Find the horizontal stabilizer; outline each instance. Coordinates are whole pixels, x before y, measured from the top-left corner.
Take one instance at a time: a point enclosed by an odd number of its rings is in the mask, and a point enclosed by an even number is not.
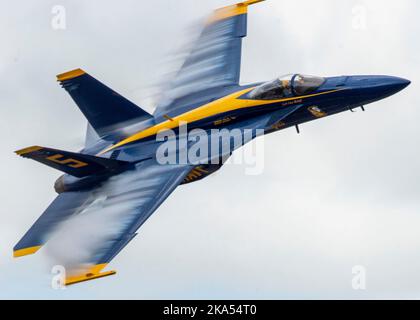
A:
[[[63,87],[70,95],[99,136],[105,138],[121,127],[152,118],[151,115],[130,101],[111,89],[80,69],[78,69],[58,75],[57,79]]]
[[[130,163],[127,162],[111,159],[102,158],[90,155],[71,152],[36,146],[31,147],[16,151],[17,154],[23,157],[32,159],[66,173],[79,178],[101,173],[117,171]]]

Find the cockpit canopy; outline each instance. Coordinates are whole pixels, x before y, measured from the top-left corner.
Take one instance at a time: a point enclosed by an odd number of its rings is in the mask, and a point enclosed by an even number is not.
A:
[[[258,100],[275,100],[290,97],[297,96],[301,96],[312,92],[319,88],[325,81],[325,79],[321,77],[304,75],[298,74],[288,75],[280,77],[272,81],[262,84],[253,90],[249,94],[250,98]]]

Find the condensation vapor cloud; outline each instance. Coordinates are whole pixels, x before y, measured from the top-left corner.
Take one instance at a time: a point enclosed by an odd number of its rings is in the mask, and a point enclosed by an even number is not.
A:
[[[215,24],[211,24],[212,14],[210,16],[190,27],[190,32],[198,35],[196,39],[185,45],[181,55],[176,59],[178,60],[186,58],[179,72],[172,75],[172,81],[166,83],[166,87],[162,87],[162,94],[159,106],[163,111],[178,98],[190,94],[198,92],[205,89],[220,87],[234,83],[238,79],[232,79],[232,75],[226,72],[231,66],[233,58],[240,58],[230,54],[239,43],[240,39],[232,37],[232,32],[236,27],[237,21],[228,20]]]
[[[55,264],[64,265],[68,273],[77,273],[84,269],[96,264],[103,263],[105,258],[117,251],[123,242],[133,237],[138,226],[142,224],[148,217],[150,207],[156,205],[155,196],[161,191],[160,187],[162,182],[168,175],[164,174],[171,170],[171,166],[160,166],[156,165],[144,173],[142,164],[137,165],[135,169],[110,178],[107,182],[92,192],[92,200],[80,210],[78,214],[67,221],[58,229],[48,243],[47,248],[48,255]]]

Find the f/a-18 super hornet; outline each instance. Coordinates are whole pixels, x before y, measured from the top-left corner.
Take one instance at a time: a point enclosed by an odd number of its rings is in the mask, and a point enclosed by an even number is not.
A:
[[[242,40],[247,35],[247,14],[249,6],[264,0],[249,0],[216,10],[207,20],[184,63],[162,96],[154,114],[150,114],[103,84],[81,69],[70,71],[57,76],[57,80],[70,95],[89,122],[84,149],[78,152],[72,152],[37,146],[26,148],[16,152],[20,156],[33,159],[65,173],[54,183],[58,195],[55,199],[14,248],[14,256],[19,257],[36,253],[47,241],[54,242],[54,234],[70,221],[77,218],[91,226],[87,242],[79,241],[81,237],[77,234],[67,239],[78,258],[68,263],[68,255],[64,262],[67,268],[66,285],[115,274],[115,271],[102,271],[107,265],[136,235],[138,230],[167,197],[180,185],[201,180],[216,171],[223,165],[223,161],[213,161],[211,152],[197,163],[189,161],[163,164],[158,161],[158,149],[169,139],[157,139],[159,134],[171,131],[177,137],[181,135],[181,128],[187,127],[187,133],[199,129],[211,135],[214,129],[226,129],[241,135],[247,130],[261,130],[267,134],[291,127],[297,127],[303,123],[357,108],[393,95],[408,86],[410,82],[402,78],[387,76],[347,76],[325,77],[296,74],[281,76],[270,81],[240,85],[241,48]],[[216,155],[220,158],[227,158],[235,149],[258,136],[254,133],[239,145],[230,144],[226,152]],[[101,220],[107,213],[111,223],[105,227],[101,227]],[[181,146],[177,143],[175,151],[168,149],[166,153],[180,153]]]

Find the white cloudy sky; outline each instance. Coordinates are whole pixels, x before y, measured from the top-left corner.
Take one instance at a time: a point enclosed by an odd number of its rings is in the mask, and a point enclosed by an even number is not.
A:
[[[235,2],[228,0],[90,1],[74,0],[11,1],[0,0],[5,10],[0,11],[0,115],[1,153],[0,298],[136,298],[140,299],[169,298],[270,298],[420,298],[420,233],[420,143],[418,83],[420,71],[418,1],[348,0],[293,1],[273,0],[251,7],[249,18],[249,33],[243,48],[242,83],[267,80],[281,74],[298,72],[328,76],[347,74],[383,74],[400,76],[412,80],[412,85],[402,93],[368,107],[367,112],[347,113],[303,125],[300,137],[291,129],[266,137],[264,173],[258,176],[245,176],[245,166],[229,166],[205,181],[179,188],[142,228],[140,234],[109,266],[119,272],[117,276],[71,287],[63,291],[51,290],[51,266],[43,251],[33,256],[15,260],[11,258],[14,245],[55,196],[52,185],[60,173],[34,162],[18,158],[12,151],[35,144],[75,151],[82,146],[86,121],[67,94],[55,81],[55,74],[80,67],[151,112],[156,83],[164,82],[166,73],[174,69],[173,56],[193,33],[197,20],[214,8]],[[57,4],[64,5],[67,15],[67,29],[59,31],[51,29],[51,8]],[[352,267],[360,264],[367,269],[367,291],[354,291],[351,286]],[[354,29],[354,7],[366,10],[366,29]]]

